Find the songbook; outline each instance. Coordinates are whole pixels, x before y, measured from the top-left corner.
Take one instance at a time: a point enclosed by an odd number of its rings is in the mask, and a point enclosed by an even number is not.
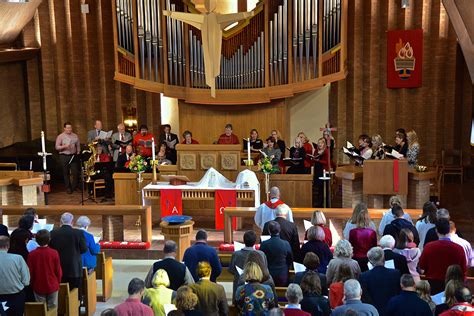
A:
[[[261,242],[263,242],[271,238],[271,236],[269,235],[262,235],[260,236]]]
[[[306,156],[307,156],[313,160],[319,160],[321,157],[321,155],[317,154],[319,155],[306,154]]]
[[[100,131],[99,136],[98,134],[98,138],[102,140],[106,139],[111,138],[113,131],[111,130],[107,132],[103,131]]]
[[[306,231],[314,225],[310,222],[311,221],[306,220],[303,220],[305,231]]]
[[[285,157],[287,158],[283,158],[282,160],[285,166],[290,166],[299,164],[304,159],[301,157],[295,158]]]
[[[394,149],[392,149],[391,152],[386,152],[386,155],[392,157],[396,159],[400,159],[404,157],[404,156]]]
[[[54,226],[54,224],[46,224],[34,223],[33,227],[31,231],[34,235],[35,234],[40,230],[45,229],[49,231],[50,233],[53,230]]]
[[[394,260],[388,260],[386,261],[385,262],[385,268],[391,269],[395,269],[394,262]],[[368,261],[368,266],[369,270],[372,270],[374,266],[369,262]]]
[[[301,263],[293,262],[294,270],[295,274],[299,272],[304,272],[306,271],[306,267],[302,264]]]
[[[233,242],[234,246],[234,251],[238,251],[244,248],[245,246],[245,244],[235,241]]]
[[[165,140],[164,142],[166,143],[167,147],[172,148],[174,148],[177,142],[176,139],[171,141]]]
[[[243,273],[243,269],[239,268],[241,267],[236,266],[236,269],[239,275],[242,275]]]
[[[125,146],[131,143],[132,141],[132,139],[131,139],[127,141],[123,141],[117,140],[113,143],[116,145],[123,146]]]
[[[151,148],[153,145],[153,141],[151,140],[147,140],[141,139],[138,141],[138,145],[142,147],[149,148]]]
[[[101,239],[101,237],[99,236],[93,236],[94,240],[94,241],[97,245]]]

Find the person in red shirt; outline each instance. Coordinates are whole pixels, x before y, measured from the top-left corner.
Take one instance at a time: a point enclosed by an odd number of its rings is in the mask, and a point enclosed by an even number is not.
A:
[[[299,132],[297,136],[301,139],[302,144],[306,154],[310,154],[309,155],[313,154],[313,147],[310,142],[308,138],[305,134],[304,132]],[[305,168],[310,168],[313,164],[311,157],[307,156],[306,157],[304,163]]]
[[[311,316],[311,314],[307,312],[302,310],[300,304],[303,298],[303,293],[301,287],[297,284],[291,283],[288,287],[285,295],[288,301],[288,303],[283,311],[285,316]]]
[[[324,185],[326,185],[330,182],[318,179],[324,175],[324,171],[329,172],[330,170],[329,149],[324,138],[319,138],[317,144],[317,148],[314,149],[313,156],[310,160],[314,162],[313,183],[313,207],[324,207]],[[330,201],[326,201],[326,208]],[[329,199],[329,194],[326,195],[327,199]],[[327,190],[330,188],[326,188]]]
[[[142,124],[140,127],[140,132],[136,134],[133,140],[133,145],[136,149],[137,153],[138,154],[145,158],[148,158],[152,156],[152,142],[154,138],[153,134],[152,134],[148,132],[148,128],[146,125]]]
[[[231,124],[227,124],[225,127],[225,133],[221,135],[220,136],[217,142],[217,144],[239,144],[239,140],[237,136],[234,134],[233,133],[233,128]]]
[[[137,278],[133,278],[130,282],[128,286],[128,291],[129,297],[122,303],[115,307],[114,311],[120,316],[153,316],[154,314],[152,308],[142,303],[141,300],[145,290],[145,284],[143,280]]]
[[[199,144],[199,142],[192,138],[192,133],[188,130],[186,130],[182,135],[184,139],[183,140],[181,143],[182,144]]]
[[[47,246],[50,240],[50,232],[44,229],[38,231],[36,235],[36,241],[39,246],[29,254],[27,263],[30,271],[30,282],[34,295],[36,301],[47,303],[48,309],[50,309],[58,305],[58,292],[62,276],[62,272],[59,255],[57,251]]]
[[[439,219],[436,223],[436,230],[439,237],[439,240],[431,242],[425,245],[418,265],[421,273],[425,274],[426,279],[428,280],[431,286],[431,293],[434,294],[444,291],[445,284],[444,284],[446,272],[449,266],[456,264],[460,266],[465,276],[466,275],[467,269],[466,257],[463,248],[449,239],[450,227],[449,221],[446,219]]]
[[[462,287],[455,290],[455,298],[457,303],[452,306],[449,310],[444,312],[439,315],[442,316],[455,316],[459,315],[468,316],[474,316],[474,308],[471,304],[472,300],[472,295],[470,289],[466,287]]]
[[[96,149],[97,151],[95,159],[95,162],[110,162],[111,160],[111,158],[109,154],[103,152],[103,147],[101,146],[97,146]]]

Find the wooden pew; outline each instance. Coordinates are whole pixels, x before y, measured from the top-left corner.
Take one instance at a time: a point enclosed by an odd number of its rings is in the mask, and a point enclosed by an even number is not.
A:
[[[136,216],[140,216],[141,220],[141,238],[143,242],[152,242],[152,220],[151,208],[150,206],[128,205],[49,205],[45,206],[39,205],[30,205],[26,206],[20,205],[4,205],[0,211],[0,224],[2,220],[2,215],[23,215],[24,211],[29,207],[34,207],[40,216],[46,216],[50,215],[54,216],[58,216],[65,212],[69,212],[76,216],[86,215],[87,216],[98,215],[103,217],[102,223],[106,222],[105,219],[112,217],[129,215]],[[110,228],[104,226],[104,241],[107,234],[106,230]],[[113,241],[120,241],[119,238]]]
[[[292,208],[293,216],[294,219],[305,219],[310,220],[314,211],[319,210],[323,212],[328,220],[336,219],[341,220],[346,220],[351,217],[353,210],[352,208]],[[253,207],[226,207],[224,210],[224,243],[233,243],[233,237],[232,218],[249,218],[253,219],[257,209]],[[386,209],[369,209],[369,213],[372,220],[381,219]],[[404,209],[404,212],[409,214],[412,219],[417,219],[422,213],[422,209]]]
[[[79,311],[80,303],[78,297],[78,288],[70,290],[68,283],[61,283],[58,295],[58,315],[71,316],[79,316]]]
[[[83,295],[83,305],[85,308],[87,316],[93,316],[96,309],[97,299],[96,295],[97,295],[96,272],[94,271],[90,274],[88,274],[87,268],[83,268],[83,289],[82,287]]]
[[[24,315],[27,316],[57,316],[58,312],[57,307],[51,308],[53,309],[48,310],[47,307],[46,303],[42,302],[26,302],[25,305]]]
[[[112,296],[113,286],[113,272],[112,257],[106,257],[104,252],[100,252],[97,256],[96,279],[101,281],[102,285],[102,295],[98,295],[97,298],[100,302],[105,302]]]

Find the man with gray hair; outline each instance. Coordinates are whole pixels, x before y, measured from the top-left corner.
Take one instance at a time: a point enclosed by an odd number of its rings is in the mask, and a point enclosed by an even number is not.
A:
[[[288,300],[288,304],[285,306],[284,313],[286,315],[287,315],[310,316],[311,314],[307,312],[301,310],[301,306],[300,303],[303,299],[303,295],[301,287],[298,284],[292,283],[288,286],[285,296]]]
[[[170,280],[170,284],[169,288],[175,291],[183,285],[190,285],[195,283],[192,275],[186,265],[176,260],[177,250],[177,244],[172,240],[166,240],[164,246],[163,250],[164,258],[159,260],[153,264],[148,273],[145,280],[145,284],[146,288],[152,288],[153,286],[152,281],[155,274],[159,269],[165,270],[168,274]]]
[[[407,265],[407,261],[406,257],[393,251],[393,249],[395,246],[395,239],[390,235],[386,235],[381,238],[379,243],[384,252],[385,261],[393,260],[395,269],[399,270],[401,274],[408,274],[410,273]]]
[[[67,212],[62,214],[60,222],[61,222],[61,227],[54,229],[51,233],[50,247],[59,253],[62,271],[63,273],[61,283],[69,283],[70,289],[79,288],[79,294],[82,283],[82,254],[86,253],[87,247],[83,231],[73,228],[72,225],[74,216],[70,213]]]
[[[344,299],[345,304],[337,307],[333,311],[331,315],[339,316],[340,315],[346,315],[346,311],[350,310],[354,311],[357,315],[378,316],[379,314],[376,308],[369,304],[364,303],[361,301],[362,291],[360,283],[354,279],[348,279],[344,284]]]
[[[383,249],[379,247],[373,247],[368,251],[367,255],[370,263],[373,267],[373,269],[362,273],[360,277],[360,282],[362,286],[363,292],[362,302],[373,304],[381,315],[386,315],[386,307],[389,300],[393,297],[399,294],[400,290],[400,283],[399,283],[401,275],[399,271],[395,269],[389,269],[384,266],[385,262],[384,253]]]
[[[439,240],[438,233],[437,235],[436,227],[432,227],[427,231],[424,242],[423,247],[424,248],[428,243]],[[441,208],[436,211],[436,219],[438,220],[443,219],[450,220],[450,215],[448,210],[444,208]],[[462,238],[463,236],[457,230],[457,235]]]
[[[284,202],[280,200],[280,191],[278,187],[272,187],[270,190],[270,200],[264,203],[259,206],[254,217],[255,222],[258,227],[263,230],[265,223],[275,219],[276,218],[275,209],[280,205],[284,204]],[[290,208],[287,217],[287,221],[293,222],[293,216]]]
[[[128,132],[126,131],[125,126],[122,122],[117,125],[117,132],[112,135],[111,140],[111,144],[109,149],[113,149],[113,161],[116,163],[120,154],[125,153],[126,146],[132,142],[132,135]]]
[[[288,215],[291,211],[290,207],[285,204],[281,204],[276,207],[275,212],[275,217],[274,221],[280,224],[281,231],[280,232],[280,238],[289,242],[292,250],[293,258],[299,261],[300,255],[299,257],[300,247],[299,236],[298,232],[297,227],[294,223],[288,220]],[[270,235],[268,227],[268,222],[264,224],[262,235]]]

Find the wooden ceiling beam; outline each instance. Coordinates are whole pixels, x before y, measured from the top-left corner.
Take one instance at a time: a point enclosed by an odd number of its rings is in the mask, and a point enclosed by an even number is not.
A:
[[[25,47],[26,48],[10,49],[0,49],[0,63],[4,63],[13,62],[23,61],[35,58],[39,53],[40,52],[40,48]]]

